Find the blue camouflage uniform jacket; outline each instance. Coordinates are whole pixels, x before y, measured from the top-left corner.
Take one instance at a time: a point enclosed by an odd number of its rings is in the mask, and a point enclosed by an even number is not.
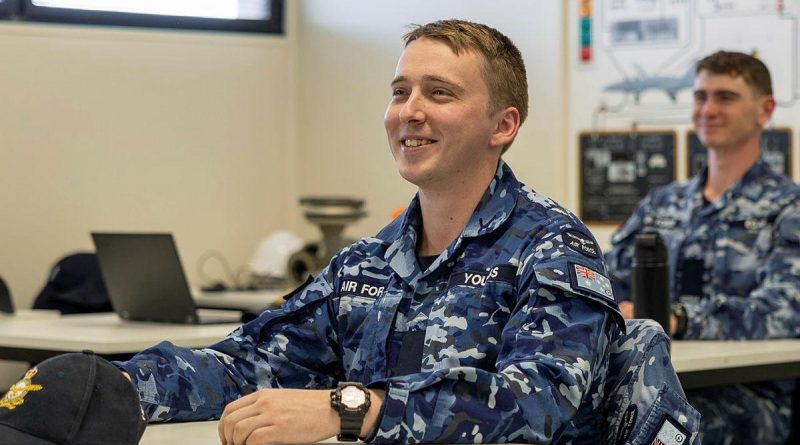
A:
[[[631,217],[612,237],[612,250],[605,256],[617,298],[621,300],[630,299],[632,261],[635,235],[646,230],[656,230],[662,235],[669,252],[669,271],[672,300],[682,302],[687,314],[686,339],[755,339],[790,338],[800,336],[800,199],[800,187],[785,176],[774,173],[763,160],[758,160],[739,181],[712,203],[704,204],[702,192],[707,176],[707,169],[687,181],[670,184],[651,193],[640,203]],[[772,400],[778,408],[790,405],[794,381],[746,385],[760,396]]]
[[[415,197],[408,209],[375,237],[363,239],[339,252],[321,273],[291,294],[279,309],[266,311],[209,348],[194,351],[163,342],[118,365],[131,375],[150,421],[218,419],[225,405],[260,388],[333,388],[338,381],[355,381],[387,390],[379,423],[368,440],[377,443],[430,442],[466,442],[601,443],[605,383],[609,361],[609,344],[625,326],[616,306],[599,247],[583,224],[571,213],[519,183],[503,161],[462,234],[424,271],[419,268],[415,252],[421,225],[419,202]],[[409,343],[418,354],[404,353],[405,336],[418,339]]]
[[[800,199],[800,187],[785,176],[772,172],[763,160],[758,160],[738,182],[712,203],[704,205],[702,191],[707,175],[707,169],[689,180],[670,184],[654,191],[641,201],[631,217],[612,237],[612,247],[606,257],[616,296],[620,300],[631,300],[631,275],[635,235],[646,230],[657,230],[663,238],[668,250],[671,298],[684,304],[688,318],[685,339],[751,339],[790,338],[800,335]]]

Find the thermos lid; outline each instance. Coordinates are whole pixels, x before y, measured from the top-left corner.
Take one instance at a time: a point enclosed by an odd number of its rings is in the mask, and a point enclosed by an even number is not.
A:
[[[666,264],[667,260],[667,249],[659,233],[654,232],[646,232],[636,235],[635,238],[634,265],[659,265]]]

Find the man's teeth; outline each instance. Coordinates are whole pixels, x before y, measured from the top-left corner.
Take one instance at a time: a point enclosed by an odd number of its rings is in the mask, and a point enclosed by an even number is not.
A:
[[[432,140],[424,139],[407,139],[403,141],[404,145],[408,147],[415,147],[432,143],[434,142]]]

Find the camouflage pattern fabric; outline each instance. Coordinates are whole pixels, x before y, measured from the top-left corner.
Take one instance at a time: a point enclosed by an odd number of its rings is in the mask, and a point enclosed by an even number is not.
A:
[[[425,270],[420,270],[415,253],[421,220],[418,198],[413,200],[407,210],[375,237],[362,239],[337,254],[320,274],[293,293],[279,309],[267,311],[206,350],[189,350],[163,342],[118,365],[128,372],[138,388],[144,409],[152,421],[217,419],[226,404],[260,388],[333,388],[338,381],[355,381],[387,390],[380,421],[368,441],[381,443],[442,442],[508,442],[602,444],[599,428],[602,423],[610,342],[625,325],[616,306],[597,243],[574,215],[519,183],[503,162],[461,235]],[[389,345],[396,329],[423,331],[417,372],[397,375],[388,365]]]
[[[603,443],[611,445],[651,445],[660,429],[668,429],[671,420],[681,425],[683,435],[676,438],[674,434],[662,443],[673,443],[699,445],[698,435],[700,416],[687,401],[669,357],[670,339],[659,324],[653,320],[635,319],[626,321],[626,333],[621,332],[612,342],[610,348],[610,360],[607,383],[607,402],[603,405],[606,412],[604,428],[605,434]]]
[[[654,191],[640,203],[632,216],[612,237],[612,248],[606,257],[616,296],[620,301],[630,299],[631,271],[635,235],[646,230],[657,230],[665,240],[669,253],[671,298],[684,304],[688,318],[685,339],[761,339],[798,337],[800,331],[800,187],[784,176],[773,173],[763,160],[758,160],[741,179],[714,202],[704,205],[702,191],[707,175],[707,169],[688,181],[674,183]],[[707,432],[709,437],[720,438],[713,441],[703,438],[704,444],[729,443],[745,443],[747,435],[736,435],[733,424],[760,436],[753,443],[773,444],[783,443],[788,435],[788,414],[794,382],[788,381],[730,387],[726,398],[738,402],[731,404],[716,403],[706,396],[723,390],[689,391],[689,399],[700,411],[703,417],[701,428],[704,432],[713,425],[731,425],[726,434]],[[773,420],[761,421],[766,411]],[[743,408],[749,415],[740,414]]]

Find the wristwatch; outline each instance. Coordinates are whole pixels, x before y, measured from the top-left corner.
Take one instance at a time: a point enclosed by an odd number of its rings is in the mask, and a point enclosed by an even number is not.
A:
[[[676,303],[672,305],[672,313],[676,319],[676,329],[674,334],[674,338],[679,339],[683,338],[685,334],[687,328],[688,318],[685,308],[681,303]]]
[[[330,392],[332,408],[339,412],[340,418],[341,431],[337,436],[337,440],[342,441],[354,441],[358,440],[365,416],[370,406],[370,393],[361,383],[353,382],[340,382],[335,390]]]

